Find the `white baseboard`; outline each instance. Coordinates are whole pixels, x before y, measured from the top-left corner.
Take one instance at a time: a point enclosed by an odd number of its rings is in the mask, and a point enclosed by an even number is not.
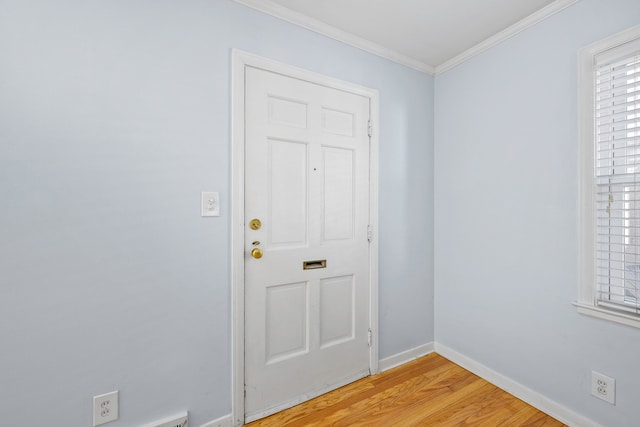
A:
[[[231,414],[229,414],[201,425],[200,427],[233,427],[233,419]]]
[[[434,344],[432,341],[431,343],[427,343],[383,359],[379,361],[379,371],[382,372],[393,368],[416,359],[423,356],[434,352]]]
[[[509,393],[562,422],[570,426],[591,427],[601,427],[600,425],[589,419],[530,389],[458,352],[442,344],[435,343],[435,352]]]

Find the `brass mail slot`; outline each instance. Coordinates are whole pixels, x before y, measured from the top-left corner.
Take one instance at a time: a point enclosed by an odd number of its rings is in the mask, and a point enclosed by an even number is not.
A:
[[[327,265],[326,259],[324,260],[303,261],[303,269],[306,270],[324,268],[326,268],[326,263]]]

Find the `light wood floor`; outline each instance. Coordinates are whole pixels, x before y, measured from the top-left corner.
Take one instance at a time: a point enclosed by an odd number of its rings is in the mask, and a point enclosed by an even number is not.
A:
[[[487,427],[504,426],[565,426],[563,424],[439,355],[433,353],[389,371],[360,380],[300,405],[246,425],[252,427],[317,426],[398,426],[402,427],[419,426],[483,426]]]

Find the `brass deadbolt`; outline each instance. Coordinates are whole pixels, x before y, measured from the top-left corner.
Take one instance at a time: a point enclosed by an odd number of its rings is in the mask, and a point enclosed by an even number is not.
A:
[[[262,225],[260,220],[256,218],[257,219],[252,219],[249,224],[250,228],[253,230],[257,230],[261,228],[261,224]]]
[[[254,248],[251,252],[252,257],[256,259],[258,259],[262,258],[263,254],[263,251],[259,248]]]

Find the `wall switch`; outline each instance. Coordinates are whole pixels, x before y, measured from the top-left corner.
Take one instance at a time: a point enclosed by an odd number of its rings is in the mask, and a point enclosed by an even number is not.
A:
[[[220,207],[219,192],[201,192],[201,213],[202,217],[216,217],[220,216]]]
[[[93,427],[110,422],[118,419],[118,391],[116,391],[93,397]]]
[[[591,393],[592,395],[601,399],[611,404],[615,405],[615,379],[606,376],[592,370]]]

